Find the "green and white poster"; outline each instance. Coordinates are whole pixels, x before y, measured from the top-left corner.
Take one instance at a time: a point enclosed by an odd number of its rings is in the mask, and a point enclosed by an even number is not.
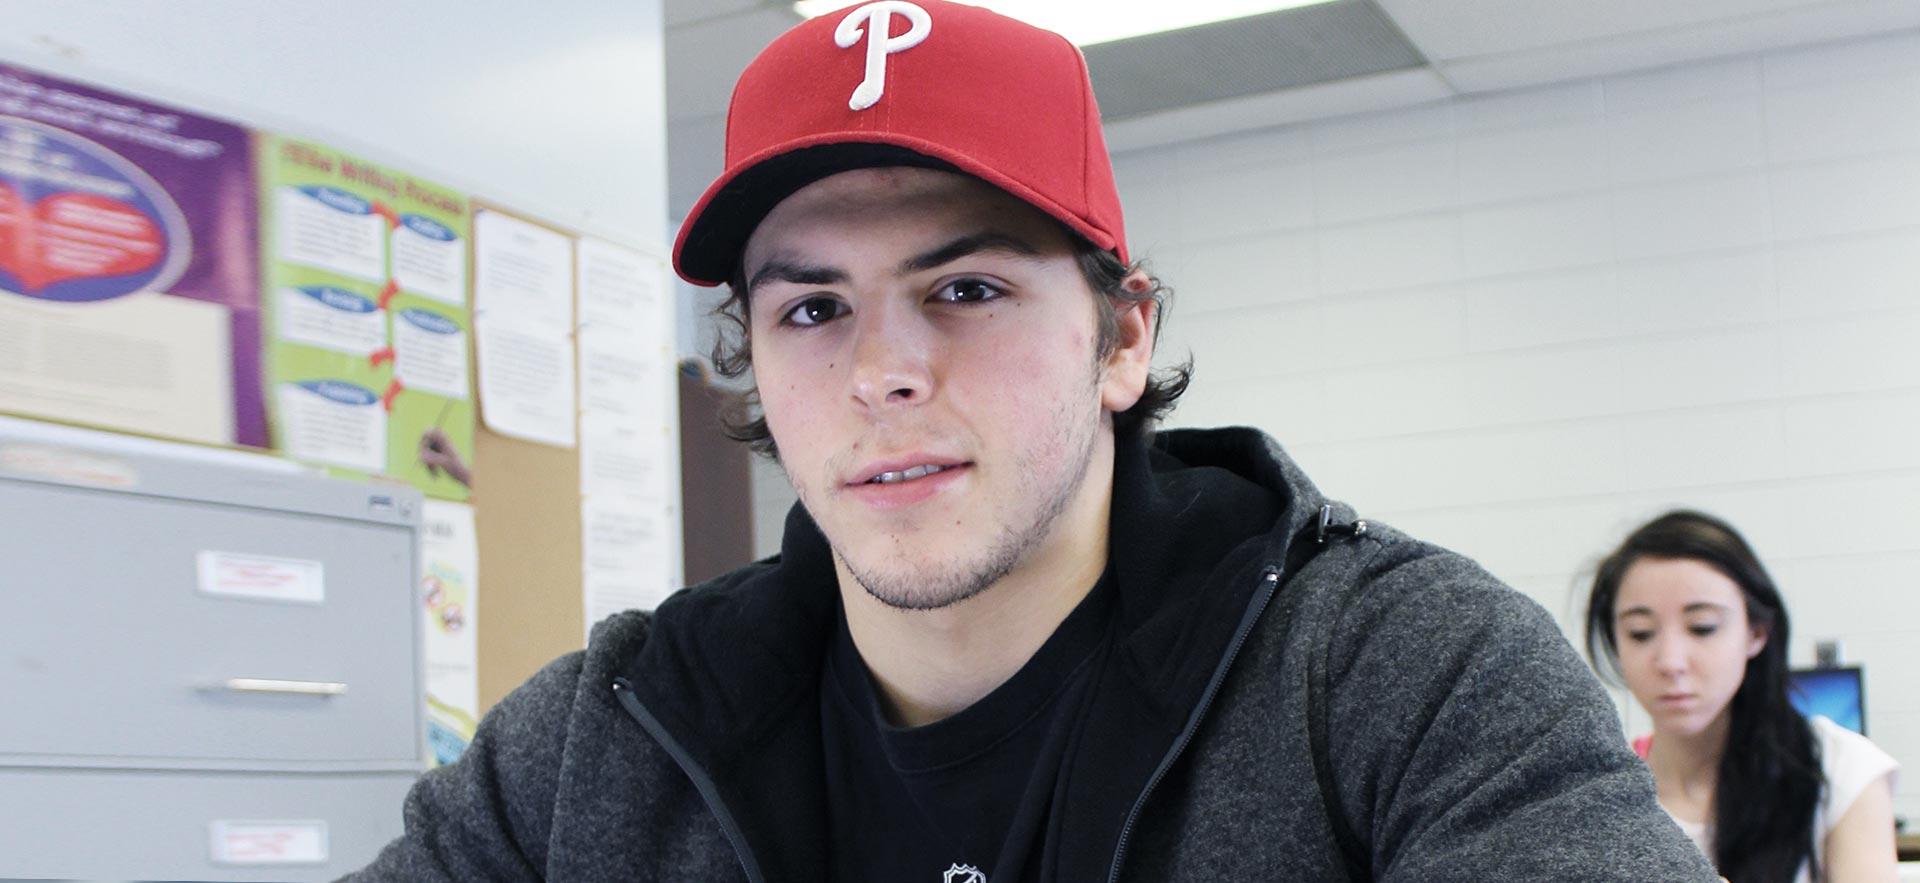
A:
[[[324,465],[351,477],[383,476],[409,483],[436,498],[465,501],[470,494],[475,415],[469,368],[473,340],[467,269],[471,239],[467,196],[427,181],[317,144],[275,136],[258,138],[263,257],[263,300],[268,316],[267,396],[276,447],[292,458]]]

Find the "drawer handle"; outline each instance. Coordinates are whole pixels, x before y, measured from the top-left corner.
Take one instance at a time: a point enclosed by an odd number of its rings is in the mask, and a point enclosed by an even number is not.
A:
[[[251,678],[233,678],[223,682],[220,686],[229,692],[263,694],[285,694],[324,697],[338,696],[347,692],[348,687],[345,683]]]

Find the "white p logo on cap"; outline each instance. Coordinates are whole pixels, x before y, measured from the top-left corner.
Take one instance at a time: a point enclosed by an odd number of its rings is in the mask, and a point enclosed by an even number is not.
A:
[[[835,43],[842,48],[850,48],[864,37],[868,40],[864,78],[849,99],[849,109],[857,111],[873,106],[884,92],[886,56],[919,45],[931,31],[931,17],[924,8],[904,0],[881,0],[856,8],[841,21],[835,31]],[[890,36],[892,15],[896,13],[903,15],[911,22],[908,31],[898,37]]]

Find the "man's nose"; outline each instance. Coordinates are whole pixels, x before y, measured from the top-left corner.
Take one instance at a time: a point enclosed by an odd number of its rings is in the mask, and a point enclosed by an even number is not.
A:
[[[851,395],[856,404],[871,411],[918,405],[926,401],[933,392],[934,378],[931,366],[932,331],[925,318],[909,307],[890,304],[876,306],[855,317],[855,339],[852,352]]]

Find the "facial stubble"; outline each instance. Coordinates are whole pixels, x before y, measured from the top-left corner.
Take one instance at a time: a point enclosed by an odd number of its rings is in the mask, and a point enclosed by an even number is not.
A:
[[[946,562],[917,560],[911,539],[895,535],[892,549],[883,562],[857,562],[843,553],[839,543],[833,543],[835,555],[867,594],[887,606],[901,610],[936,610],[959,604],[987,590],[1029,558],[1052,534],[1089,476],[1101,417],[1097,409],[1089,420],[1083,399],[1059,401],[1048,424],[1060,428],[1044,445],[1036,446],[1013,464],[1019,479],[1011,486],[1021,488],[1049,487],[1045,498],[1018,521],[1001,522],[987,547],[969,560]],[[1044,462],[1055,452],[1065,452],[1062,473],[1048,483]],[[1096,391],[1104,375],[1096,366],[1091,385]],[[956,524],[955,531],[980,530],[982,525]],[[906,566],[885,568],[884,563]]]

